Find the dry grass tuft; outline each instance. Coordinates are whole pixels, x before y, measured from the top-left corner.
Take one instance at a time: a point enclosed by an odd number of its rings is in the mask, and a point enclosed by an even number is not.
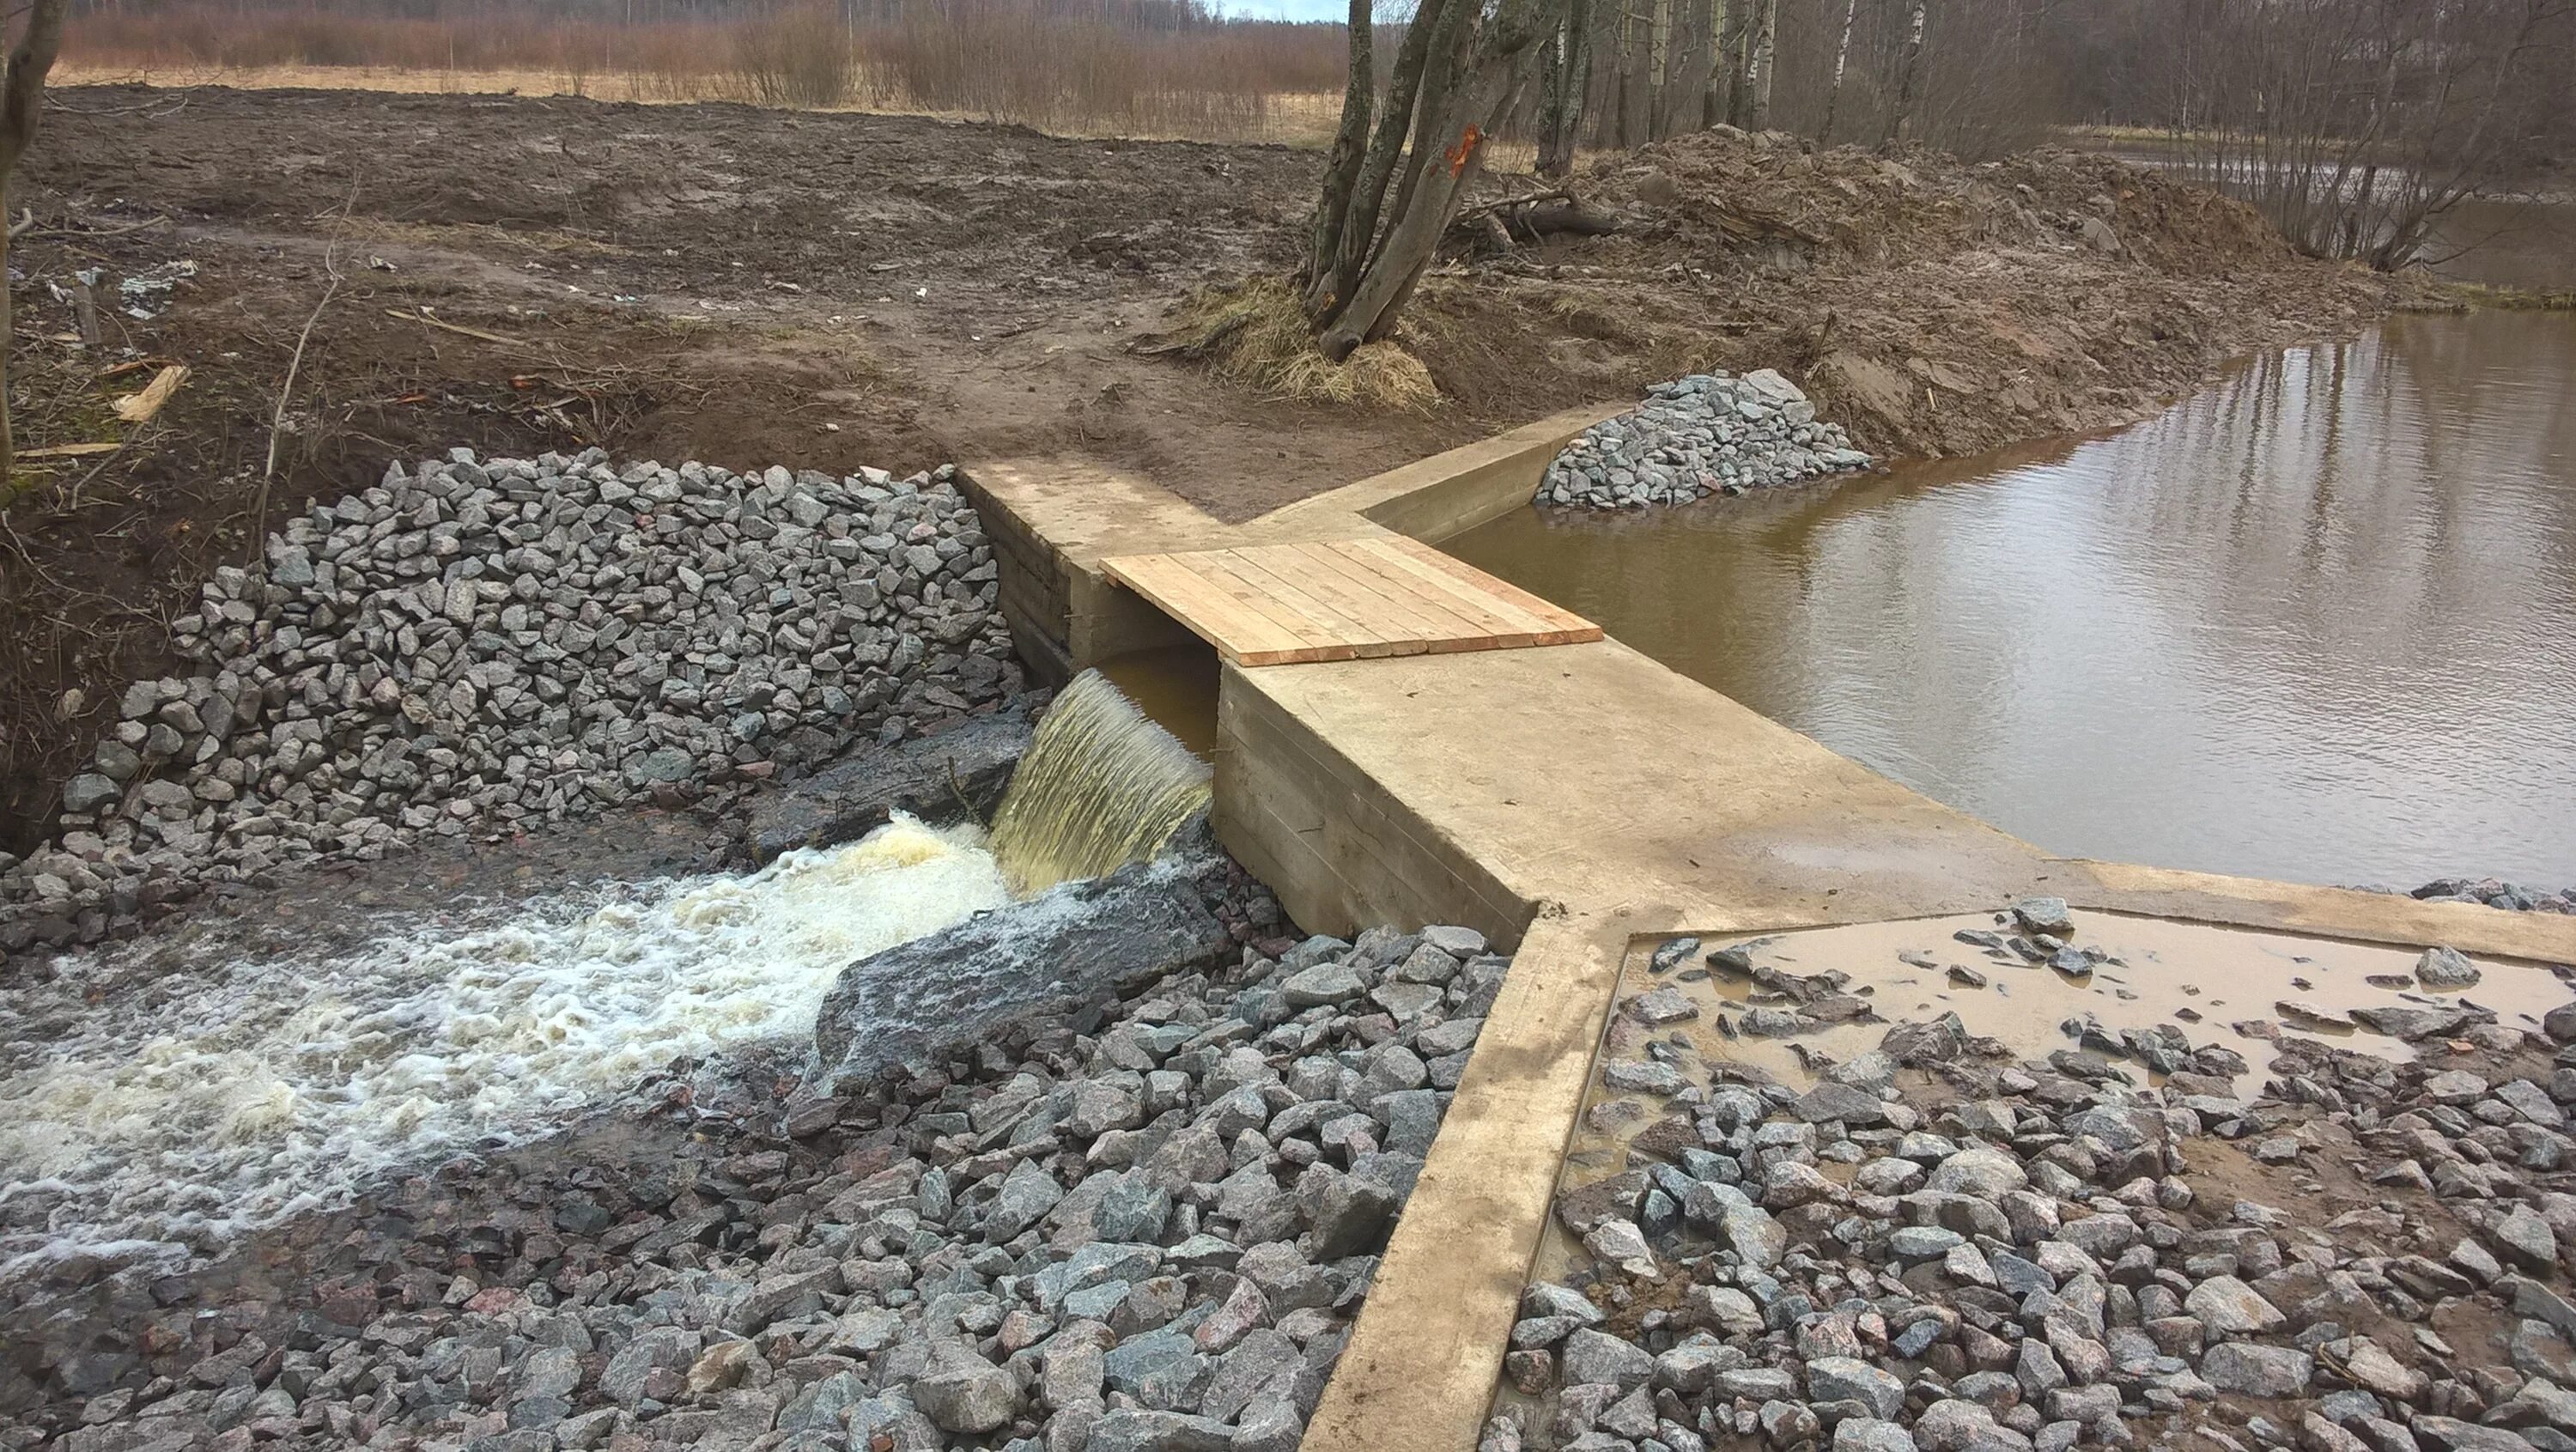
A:
[[[1333,364],[1317,351],[1301,302],[1287,282],[1270,276],[1196,290],[1176,311],[1177,328],[1147,350],[1206,361],[1219,376],[1270,397],[1299,402],[1426,412],[1441,399],[1427,367],[1393,339],[1363,345],[1344,364]]]

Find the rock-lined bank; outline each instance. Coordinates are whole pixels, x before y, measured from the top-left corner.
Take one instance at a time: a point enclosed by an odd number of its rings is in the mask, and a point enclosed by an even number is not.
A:
[[[2242,1057],[2185,1033],[2198,1018],[2130,1034],[2087,1032],[2076,1046],[2024,1061],[1948,1017],[1890,1025],[1881,1041],[1794,1088],[1703,1061],[1668,1032],[1700,1011],[1668,983],[1623,997],[1592,1132],[1635,1131],[1608,1175],[1561,1192],[1555,1219],[1575,1249],[1573,1273],[1526,1290],[1486,1451],[1697,1452],[1715,1446],[1874,1452],[2063,1452],[2074,1446],[2320,1452],[2562,1452],[2576,1445],[2576,1307],[2565,1298],[2576,1253],[2576,1003],[2520,1029],[2467,1001],[2385,1012],[2375,1027],[2413,1042],[2419,1058],[2403,1064],[2278,1031],[2268,1080],[2241,1094]],[[1737,1029],[1797,1036],[1835,1017],[1827,994],[1793,1009],[1752,1009]],[[2052,905],[2036,904],[1994,938],[2037,937]],[[2440,949],[2415,974],[2424,986],[2462,986]],[[1693,944],[1657,958],[1669,974]]]
[[[1174,970],[1099,1007],[973,1026],[907,1071],[763,1102],[763,1074],[740,1074],[685,1134],[640,1123],[616,1169],[558,1149],[447,1171],[203,1273],[14,1306],[0,1411],[72,1452],[207,1445],[343,1448],[968,1448],[1288,1452],[1296,1446],[1507,966],[1473,931],[1436,927],[1415,935],[1382,931]],[[1276,930],[1276,904],[1236,874],[1226,888],[1247,931]]]
[[[998,569],[977,517],[945,469],[899,481],[876,470],[843,479],[780,468],[742,475],[698,463],[613,465],[599,452],[482,461],[459,449],[447,461],[390,467],[379,486],[294,518],[267,540],[263,570],[221,569],[172,631],[191,675],[136,683],[125,694],[118,726],[65,789],[55,836],[23,862],[0,855],[0,952],[90,940],[204,884],[249,880],[280,864],[321,857],[371,857],[426,835],[491,838],[633,802],[676,802],[711,782],[751,779],[831,758],[858,741],[890,742],[998,701],[1020,684],[995,602]]]
[[[2554,892],[2497,878],[2441,878],[2416,887],[2407,894],[2420,900],[2470,902],[2505,910],[2576,914],[2576,885]]]
[[[1817,420],[1815,405],[1779,372],[1766,368],[1735,377],[1723,372],[1690,376],[1651,387],[1647,401],[1636,409],[1587,428],[1550,465],[1532,502],[1552,506],[1615,509],[1686,503],[1714,494],[1736,495],[1871,466],[1871,456],[1854,449],[1841,426]]]

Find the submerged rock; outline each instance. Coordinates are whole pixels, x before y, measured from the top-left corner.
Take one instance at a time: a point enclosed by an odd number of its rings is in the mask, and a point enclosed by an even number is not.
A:
[[[913,1063],[975,1038],[994,1022],[1034,1013],[1082,1018],[1121,991],[1149,979],[1210,964],[1234,947],[1230,933],[1209,909],[1192,877],[1209,862],[1185,858],[1130,865],[1103,878],[1070,883],[853,963],[826,994],[814,1028],[817,1082],[870,1077],[887,1066]]]

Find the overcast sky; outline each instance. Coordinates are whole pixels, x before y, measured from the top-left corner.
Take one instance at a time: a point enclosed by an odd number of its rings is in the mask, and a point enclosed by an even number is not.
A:
[[[1296,21],[1345,20],[1349,14],[1348,0],[1225,0],[1221,7],[1226,15],[1245,18],[1280,19]]]

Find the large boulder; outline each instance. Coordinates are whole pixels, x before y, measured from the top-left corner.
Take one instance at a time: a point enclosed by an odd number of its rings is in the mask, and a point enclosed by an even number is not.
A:
[[[1120,991],[1164,976],[1207,966],[1234,948],[1228,932],[1207,907],[1197,882],[1208,860],[1192,854],[1124,867],[1105,877],[1069,883],[858,961],[843,971],[817,1011],[814,1079],[820,1084],[870,1077],[891,1064],[919,1065],[1013,1020],[1036,1015],[1062,1017],[1086,1026]]]

